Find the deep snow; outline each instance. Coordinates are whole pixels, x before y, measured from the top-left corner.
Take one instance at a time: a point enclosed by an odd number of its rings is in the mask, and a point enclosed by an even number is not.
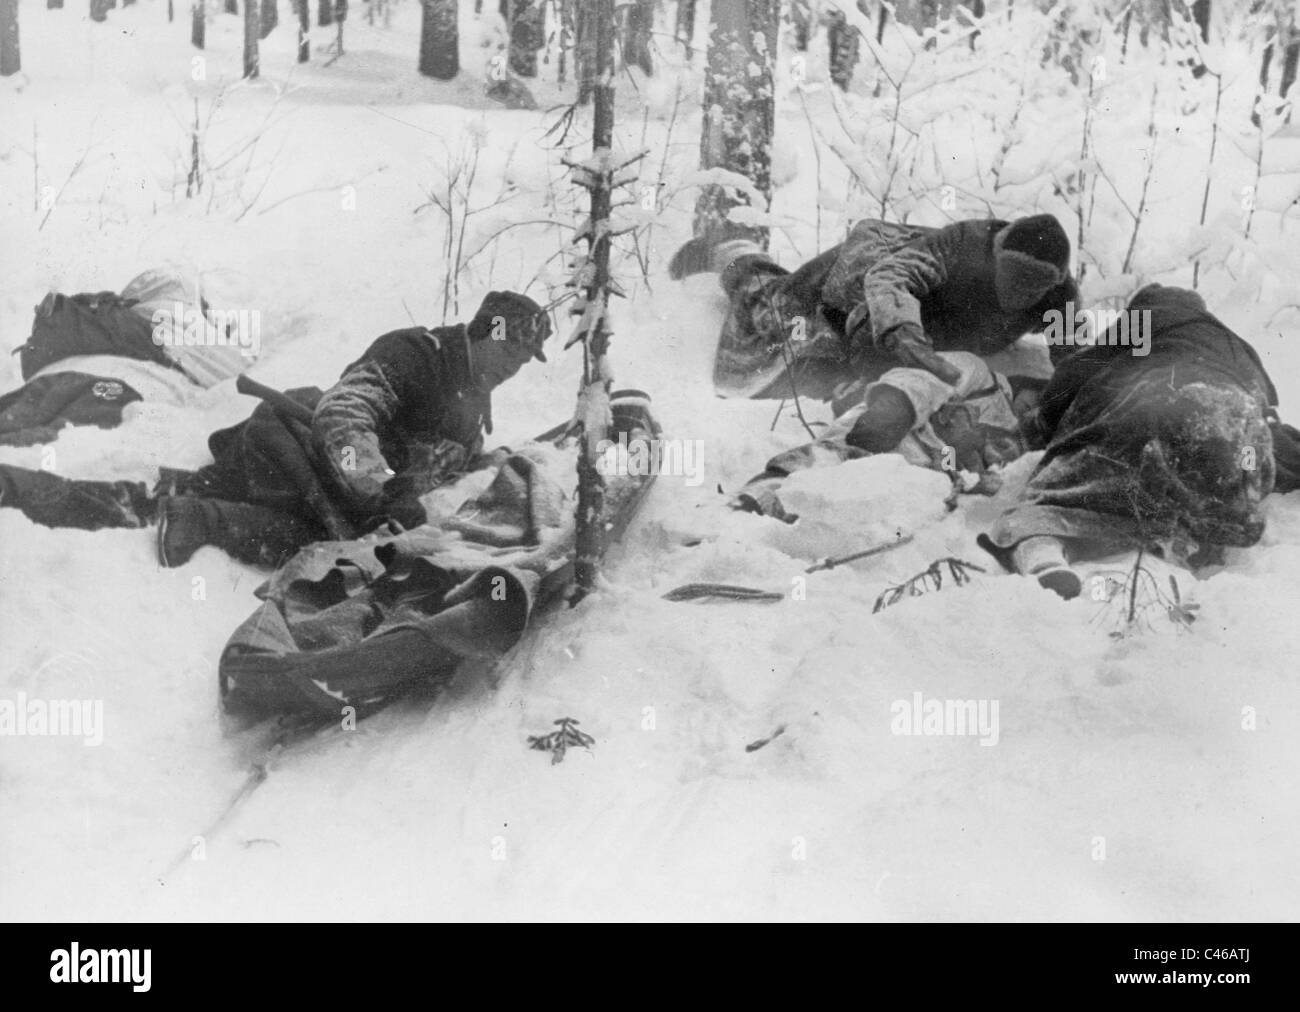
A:
[[[803,433],[789,405],[716,400],[709,371],[724,304],[712,277],[669,282],[666,259],[688,232],[698,131],[697,70],[618,83],[621,147],[650,147],[643,179],[654,180],[664,159],[670,204],[654,221],[648,281],[630,256],[620,266],[632,298],[617,305],[613,352],[619,383],[649,390],[668,436],[704,440],[706,479],[698,486],[664,475],[607,568],[604,588],[575,611],[558,611],[497,670],[465,669],[436,703],[407,703],[283,761],[203,854],[164,879],[164,870],[218,814],[246,775],[252,742],[223,734],[213,669],[226,637],[253,608],[260,574],[208,548],[178,571],[158,568],[150,532],[49,530],[0,509],[0,682],[4,695],[104,699],[105,741],[0,736],[0,917],[7,919],[543,918],[1266,919],[1295,917],[1300,695],[1293,660],[1300,645],[1300,498],[1272,498],[1265,541],[1199,581],[1179,571],[1179,587],[1201,607],[1190,631],[1154,613],[1148,629],[1115,641],[1115,605],[1060,601],[1027,580],[999,575],[973,542],[1031,470],[1033,457],[1015,463],[997,500],[964,497],[955,514],[942,509],[947,481],[885,457],[806,480],[799,528],[724,511],[716,487],[732,490]],[[183,199],[190,118],[238,75],[239,19],[219,15],[209,29],[205,82],[192,81],[187,13],[170,26],[154,0],[111,12],[107,25],[26,0],[21,7],[24,74],[0,83],[0,333],[7,348],[22,343],[42,293],[119,288],[140,269],[167,262],[206,269],[230,302],[262,311],[264,353],[252,375],[274,386],[325,385],[378,334],[401,325],[442,322],[444,223],[421,188],[437,185],[447,154],[482,145],[474,206],[509,200],[472,218],[469,249],[513,221],[578,219],[557,155],[536,147],[553,114],[501,111],[480,95],[493,35],[465,13],[465,72],[448,85],[415,74],[415,4],[398,5],[391,31],[367,28],[355,9],[342,60],[295,67],[287,16],[263,46],[263,80],[227,88],[207,141],[212,152],[238,150],[266,126],[246,171],[236,156],[198,200]],[[197,395],[189,408],[145,407],[117,431],[67,430],[51,448],[2,449],[0,459],[80,477],[152,477],[159,464],[200,465],[208,431],[242,418],[253,404],[227,384]],[[1296,220],[1272,214],[1231,270],[1207,268],[1202,287],[1213,308],[1259,347],[1288,407],[1300,404],[1293,341]],[[801,103],[785,95],[777,167],[777,256],[792,264],[818,247],[813,201],[822,194],[821,244],[863,207],[824,148],[816,169]],[[1209,120],[1203,106],[1168,118],[1191,125],[1162,165],[1139,259],[1144,277],[1186,284]],[[553,344],[548,365],[531,364],[496,397],[497,441],[508,444],[564,418],[572,408],[579,362]],[[1056,113],[1062,93],[1032,92],[1018,128],[1022,185],[995,209],[1069,211],[1035,169],[1078,142],[1078,123]],[[491,287],[523,286],[559,246],[565,228],[531,225],[509,230],[462,278],[461,316]],[[999,742],[892,734],[891,704],[924,697],[999,701]],[[877,593],[947,554],[988,567],[972,582],[870,614]],[[790,592],[776,604],[668,604],[659,595],[691,580],[738,583]],[[568,714],[597,742],[554,766],[525,742]],[[798,580],[813,559],[866,546],[905,528],[916,541],[886,555]],[[1096,127],[1119,145],[1145,107],[1126,97]],[[40,184],[63,189],[44,227],[33,205],[32,125],[36,123]],[[1105,193],[1092,241],[1122,254],[1130,225],[1108,214]],[[1235,182],[1214,195],[1223,236],[1239,218]],[[810,92],[811,119],[827,136],[838,128],[823,91]],[[1120,158],[1117,185],[1140,186],[1142,167]],[[1254,169],[1225,142],[1222,175]],[[996,123],[1016,100],[987,84]],[[17,359],[4,359],[0,390],[19,383]],[[536,89],[543,109],[564,95],[549,80]],[[563,278],[559,259],[541,269],[544,282]],[[676,81],[688,93],[672,123]],[[586,122],[569,139],[585,154]],[[914,218],[942,220],[917,200]]]

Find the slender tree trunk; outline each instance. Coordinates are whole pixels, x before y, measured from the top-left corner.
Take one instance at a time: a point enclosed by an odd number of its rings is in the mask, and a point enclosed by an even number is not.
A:
[[[538,73],[538,53],[545,43],[544,32],[544,11],[541,3],[536,0],[500,0],[499,9],[507,23],[509,39],[509,69],[521,77],[536,77]]]
[[[0,76],[9,76],[21,70],[20,46],[18,16],[18,0],[0,0]]]
[[[260,6],[261,14],[259,39],[265,39],[278,25],[278,11],[277,0],[260,0]]]
[[[774,98],[773,65],[776,52],[779,0],[713,0],[704,106],[705,113],[701,147],[701,168],[723,168],[746,177],[766,203],[771,199],[771,150],[774,126]],[[731,207],[752,203],[747,194],[733,199],[722,186],[706,186],[698,199],[695,210],[694,235],[711,239],[744,234],[766,248],[769,236],[767,227],[737,225],[726,218]]]
[[[47,0],[47,9],[62,9],[64,6],[63,0]]]
[[[586,406],[578,466],[578,486],[575,540],[575,588],[570,604],[578,604],[594,587],[605,545],[605,482],[597,465],[599,444],[607,437],[610,387],[605,359],[609,344],[608,307],[610,296],[610,219],[612,200],[612,171],[596,172],[589,187],[591,194],[591,234],[588,240],[588,256],[594,272],[583,293],[588,304],[599,306],[593,329],[584,343],[583,378],[580,399]],[[606,161],[606,168],[612,170],[615,60],[614,0],[596,0],[582,5],[592,8],[592,32],[597,62],[593,83],[593,162]]]
[[[595,21],[592,3],[587,0],[575,0],[574,7],[575,51],[575,71],[578,82],[578,104],[585,105],[592,101],[596,84],[598,58]]]
[[[638,67],[648,76],[654,73],[653,59],[650,48],[651,34],[653,29],[655,10],[654,0],[635,0],[635,2],[623,8],[625,12],[623,25],[622,44],[624,65]]]
[[[844,13],[838,9],[829,13],[828,39],[829,55],[829,68],[832,81],[842,90],[847,91],[852,80],[854,70],[859,60],[860,39],[857,31],[848,21]]]
[[[456,0],[423,0],[420,49],[418,69],[421,74],[441,80],[451,80],[459,74],[458,16]]]
[[[194,0],[192,7],[191,32],[191,42],[194,47],[201,50],[205,48],[206,21],[205,16],[205,0]]]
[[[302,63],[308,62],[310,58],[310,40],[309,33],[311,25],[310,16],[309,0],[294,0],[294,5],[298,26],[298,45],[297,62]]]
[[[106,0],[90,0],[90,16],[93,21],[98,22],[102,22],[106,21],[109,5]]]
[[[333,24],[333,0],[319,0],[318,5],[318,26],[327,26]]]
[[[259,61],[258,36],[260,28],[259,7],[258,0],[245,0],[244,35],[243,55],[244,77],[250,79],[257,78],[259,74]]]
[[[232,14],[239,14],[238,4],[238,0],[225,0],[224,9],[225,13]]]
[[[810,8],[810,0],[790,0],[789,7],[789,15],[795,47],[799,52],[807,52],[812,31],[812,12]]]
[[[689,50],[693,39],[695,27],[696,0],[678,0],[676,16],[676,25],[675,36]]]

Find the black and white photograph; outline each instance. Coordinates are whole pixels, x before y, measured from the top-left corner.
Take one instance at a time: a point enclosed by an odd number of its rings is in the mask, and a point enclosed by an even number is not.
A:
[[[0,866],[0,921],[9,924],[453,923],[1256,924],[1300,917],[1300,110],[1300,8],[1286,0],[0,0]],[[1249,984],[1251,955],[1224,930],[1176,946],[1150,930],[1093,972],[1108,983]],[[148,954],[68,933],[36,977],[150,987]]]

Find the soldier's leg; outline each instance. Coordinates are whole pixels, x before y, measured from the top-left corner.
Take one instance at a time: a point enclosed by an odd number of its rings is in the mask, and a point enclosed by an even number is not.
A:
[[[183,565],[203,546],[210,545],[220,548],[232,557],[242,562],[274,568],[302,547],[324,537],[325,533],[317,524],[291,512],[260,506],[196,496],[168,496],[159,500],[158,515],[157,548],[160,563],[168,568]]]
[[[1079,596],[1082,586],[1080,578],[1068,566],[1064,541],[1056,536],[1040,535],[1027,538],[1015,546],[1011,558],[1015,570],[1021,574],[1035,577],[1041,587],[1052,590],[1066,600]]]
[[[155,502],[144,482],[72,480],[48,472],[0,464],[0,506],[18,509],[35,522],[50,527],[66,527],[90,530],[109,528],[141,528],[152,522],[155,514]]]

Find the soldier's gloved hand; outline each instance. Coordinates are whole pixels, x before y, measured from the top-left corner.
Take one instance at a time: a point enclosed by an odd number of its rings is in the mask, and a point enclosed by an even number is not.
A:
[[[372,522],[377,523],[387,520],[395,520],[404,530],[410,530],[427,522],[427,514],[419,498],[422,490],[412,476],[404,474],[391,478],[384,486],[382,495],[374,510]]]
[[[905,324],[895,328],[881,337],[881,346],[903,365],[926,370],[951,386],[956,386],[961,378],[961,372],[938,355],[919,327],[913,324]]]

